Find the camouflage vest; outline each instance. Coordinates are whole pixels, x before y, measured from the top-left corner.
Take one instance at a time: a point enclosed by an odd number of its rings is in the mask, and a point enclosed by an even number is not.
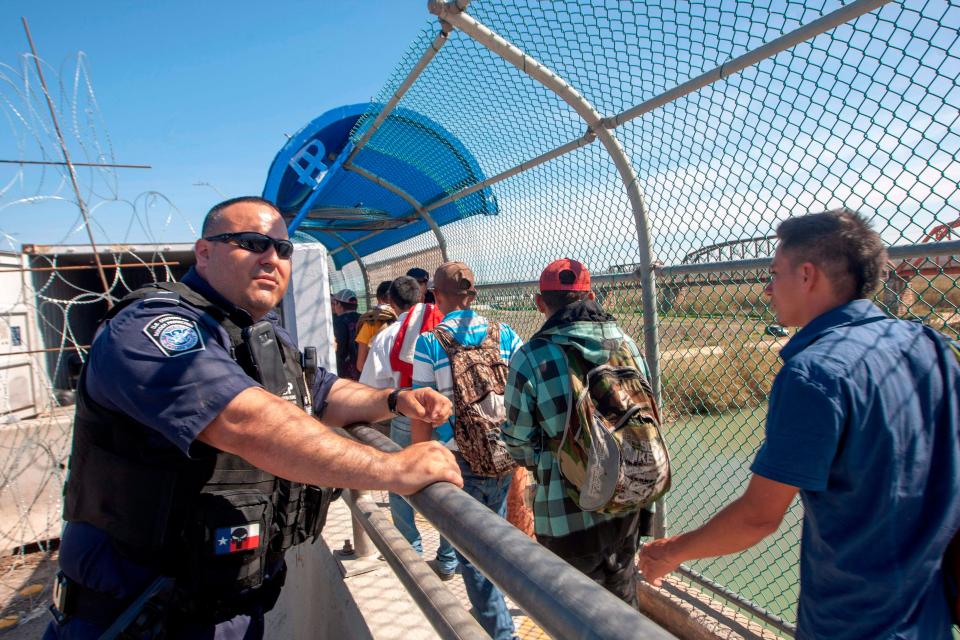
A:
[[[622,340],[605,364],[591,368],[578,351],[561,347],[567,359],[572,392],[563,433],[551,442],[568,495],[582,510],[610,514],[635,511],[650,505],[670,489],[671,473],[668,452],[660,433],[661,419],[650,384],[636,368],[627,342]]]
[[[499,324],[491,322],[488,326],[487,334],[481,344],[476,346],[465,346],[456,341],[451,332],[440,324],[432,331],[449,358],[453,382],[455,412],[454,437],[461,454],[476,475],[492,477],[499,476],[515,468],[515,462],[500,439],[501,427],[506,418],[503,396],[507,379],[508,367],[501,357]]]

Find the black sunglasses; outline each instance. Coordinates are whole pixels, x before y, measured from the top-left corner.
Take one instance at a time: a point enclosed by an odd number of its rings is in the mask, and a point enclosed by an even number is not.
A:
[[[256,232],[233,232],[231,233],[224,233],[204,238],[204,240],[217,242],[232,243],[241,248],[258,254],[266,252],[272,244],[278,256],[283,259],[289,258],[293,254],[294,245],[290,240],[278,239]]]

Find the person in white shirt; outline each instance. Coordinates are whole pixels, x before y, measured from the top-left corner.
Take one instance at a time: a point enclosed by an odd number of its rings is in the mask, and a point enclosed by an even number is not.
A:
[[[389,304],[388,293],[392,281],[383,281],[378,285],[376,293],[377,304],[359,317],[355,341],[357,345],[357,366],[361,371],[366,361],[372,339],[386,327],[396,321],[397,315]]]

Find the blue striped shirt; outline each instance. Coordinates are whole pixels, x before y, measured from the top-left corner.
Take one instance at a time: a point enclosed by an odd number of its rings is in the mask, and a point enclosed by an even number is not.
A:
[[[432,332],[425,332],[419,336],[415,348],[413,368],[413,388],[429,387],[437,390],[453,402],[453,382],[448,356]],[[441,325],[450,330],[455,340],[464,346],[475,346],[481,344],[487,334],[488,322],[486,318],[469,309],[453,311],[445,316]],[[522,345],[522,341],[510,326],[500,323],[500,349],[503,360],[508,362],[516,350]],[[435,438],[445,443],[452,440],[455,415],[451,414],[447,424],[434,430]]]

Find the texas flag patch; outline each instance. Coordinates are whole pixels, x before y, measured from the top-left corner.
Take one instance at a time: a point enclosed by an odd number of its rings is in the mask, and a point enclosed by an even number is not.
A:
[[[246,550],[255,550],[259,547],[260,531],[260,523],[251,523],[243,525],[216,529],[214,540],[216,556],[234,553]]]

